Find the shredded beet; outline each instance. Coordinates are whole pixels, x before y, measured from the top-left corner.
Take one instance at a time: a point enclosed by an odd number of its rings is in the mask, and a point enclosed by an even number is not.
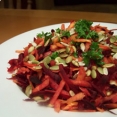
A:
[[[40,33],[34,38],[32,43],[30,43],[22,50],[15,51],[19,53],[17,58],[14,58],[8,61],[8,64],[11,66],[6,70],[12,74],[11,78],[7,78],[18,85],[22,90],[29,98],[24,101],[36,101],[40,104],[49,105],[47,106],[54,107],[55,112],[59,112],[60,110],[71,111],[83,111],[92,112],[101,111],[99,112],[107,111],[116,115],[110,109],[117,109],[117,40],[117,36],[115,36],[113,30],[109,30],[105,27],[99,25],[86,27],[92,23],[82,20],[79,22],[71,21],[67,29],[63,23],[60,28],[56,29],[52,29],[49,33],[43,33],[45,32]],[[80,23],[84,23],[88,23],[80,25]]]

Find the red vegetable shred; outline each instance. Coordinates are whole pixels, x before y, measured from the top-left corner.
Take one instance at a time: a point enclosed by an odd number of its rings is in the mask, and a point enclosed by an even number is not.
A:
[[[33,42],[28,44],[23,50],[15,50],[19,54],[17,58],[12,58],[14,59],[9,60],[10,67],[8,68],[8,72],[12,74],[11,80],[23,89],[21,90],[30,98],[27,100],[36,100],[39,104],[43,103],[47,106],[53,107],[56,112],[59,112],[60,110],[69,111],[85,111],[90,112],[101,111],[99,112],[107,111],[112,112],[109,110],[117,108],[117,36],[113,33],[114,30],[110,30],[106,27],[98,25],[92,26],[93,22],[85,20],[81,20],[77,21],[71,21],[67,27],[63,23],[60,28],[56,29],[52,29],[48,32],[44,33],[44,32],[40,33],[34,38]]]

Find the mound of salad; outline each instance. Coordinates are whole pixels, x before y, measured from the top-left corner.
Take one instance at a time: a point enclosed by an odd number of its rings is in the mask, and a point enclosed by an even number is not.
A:
[[[9,60],[10,67],[8,68],[8,72],[12,74],[11,80],[19,86],[25,94],[29,97],[27,101],[31,100],[37,101],[38,104],[45,104],[46,106],[53,107],[56,112],[59,112],[60,110],[69,111],[84,111],[90,112],[101,111],[99,112],[107,111],[111,112],[111,109],[117,109],[117,36],[113,34],[114,29],[110,30],[104,26],[98,25],[92,26],[93,22],[81,19],[82,20],[74,21],[70,22],[66,28],[64,23],[57,29],[50,29],[50,32],[41,32],[31,40],[34,40],[21,50],[16,50],[18,57],[13,59]]]

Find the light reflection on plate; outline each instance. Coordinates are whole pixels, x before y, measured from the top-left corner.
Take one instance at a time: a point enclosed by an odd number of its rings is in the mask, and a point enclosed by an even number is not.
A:
[[[14,37],[5,42],[0,45],[0,117],[40,117],[80,117],[105,117],[113,117],[116,115],[111,114],[108,112],[102,112],[104,113],[96,112],[74,112],[60,111],[60,113],[58,113],[54,112],[53,108],[46,107],[40,106],[35,102],[25,102],[24,99],[28,98],[22,92],[18,86],[11,81],[10,81],[5,78],[9,78],[11,76],[7,73],[7,69],[8,65],[7,63],[9,59],[17,57],[17,55],[15,52],[15,50],[21,49],[26,46],[27,46],[29,42],[33,41],[33,38],[39,33],[43,31],[45,32],[49,32],[52,30],[50,29],[55,29],[60,28],[60,24],[55,24],[57,25],[53,25],[45,27],[44,27],[29,31]],[[105,26],[109,28],[110,29],[117,29],[117,24],[95,22],[94,25],[99,24],[102,26]],[[117,113],[117,109],[114,110],[114,112]],[[66,22],[66,26],[68,25]],[[115,33],[116,34],[117,34],[116,30]]]

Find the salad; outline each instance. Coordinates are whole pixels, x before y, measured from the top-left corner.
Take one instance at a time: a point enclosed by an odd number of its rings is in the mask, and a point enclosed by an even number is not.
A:
[[[10,67],[6,70],[13,75],[11,78],[8,78],[18,85],[22,90],[29,98],[25,101],[35,100],[39,104],[45,104],[45,106],[53,107],[56,112],[59,112],[60,110],[69,111],[85,111],[90,112],[101,111],[99,112],[107,111],[111,112],[111,109],[117,109],[117,37],[113,31],[117,29],[110,30],[106,27],[98,25],[92,26],[93,22],[81,19],[82,20],[74,21],[70,22],[68,27],[65,27],[65,23],[60,25],[62,26],[57,29],[50,29],[50,32],[42,32],[38,34],[33,40],[34,41],[30,43],[25,47],[21,50],[16,50],[19,56],[8,61]]]

